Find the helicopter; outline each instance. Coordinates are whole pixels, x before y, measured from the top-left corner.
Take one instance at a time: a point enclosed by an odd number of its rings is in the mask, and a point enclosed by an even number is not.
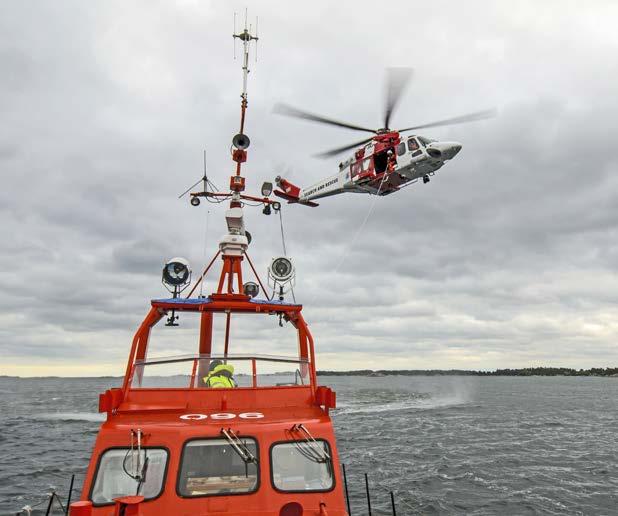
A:
[[[314,207],[319,205],[314,200],[344,193],[364,193],[383,196],[391,194],[421,179],[425,184],[448,161],[454,158],[462,148],[461,143],[450,141],[439,141],[416,134],[405,136],[401,133],[422,129],[464,123],[493,117],[496,113],[495,109],[484,110],[456,117],[395,130],[390,128],[391,118],[412,75],[411,68],[389,68],[387,72],[386,93],[383,128],[373,129],[317,115],[279,102],[274,109],[275,113],[319,123],[373,134],[368,138],[318,154],[317,157],[329,158],[358,147],[348,159],[339,163],[339,171],[306,188],[299,187],[282,177],[277,175],[275,194],[291,203],[297,203]]]

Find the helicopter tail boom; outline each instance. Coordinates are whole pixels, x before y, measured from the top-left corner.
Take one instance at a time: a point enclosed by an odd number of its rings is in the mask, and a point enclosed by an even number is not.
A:
[[[317,203],[310,201],[299,200],[300,192],[300,188],[278,175],[275,181],[277,185],[281,190],[276,189],[274,192],[275,195],[288,201],[288,203],[297,203],[313,207],[317,207],[319,205]]]

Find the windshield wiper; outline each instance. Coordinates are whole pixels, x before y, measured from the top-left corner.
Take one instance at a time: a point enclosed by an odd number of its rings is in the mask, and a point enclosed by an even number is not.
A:
[[[295,442],[297,448],[302,455],[316,463],[329,463],[331,458],[323,446],[321,446],[304,425],[301,423],[293,426],[291,430],[292,432],[297,431],[304,439],[303,443],[307,446],[307,450],[303,450],[300,442]]]
[[[253,463],[257,465],[259,460],[255,457],[244,443],[240,439],[231,428],[225,429],[221,427],[221,434],[223,434],[231,446],[246,464]]]

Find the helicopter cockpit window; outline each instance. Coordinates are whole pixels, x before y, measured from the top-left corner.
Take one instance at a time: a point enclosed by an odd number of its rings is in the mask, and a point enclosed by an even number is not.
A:
[[[423,146],[426,146],[435,141],[435,140],[430,139],[425,137],[419,136],[418,139]]]
[[[146,501],[158,497],[162,492],[168,457],[168,451],[158,448],[142,448],[138,455],[137,449],[132,452],[130,448],[113,448],[104,452],[100,458],[90,498],[94,505],[112,504],[114,499],[119,497],[138,494],[144,496]]]
[[[419,149],[419,145],[415,138],[409,138],[408,143],[408,148],[410,151],[414,151]]]
[[[396,151],[398,156],[402,156],[406,151],[406,147],[404,142],[401,142],[397,147]]]
[[[246,461],[227,439],[201,439],[189,441],[184,447],[178,481],[178,493],[182,496],[191,497],[245,493],[250,493],[256,491],[258,484],[258,470],[256,462]],[[240,437],[243,447],[253,456],[257,458],[257,447],[254,439],[244,437]]]
[[[329,491],[334,487],[334,479],[329,447],[326,441],[318,440],[313,443],[305,441],[296,441],[279,443],[272,446],[271,451],[271,470],[273,486],[279,491],[292,492]]]

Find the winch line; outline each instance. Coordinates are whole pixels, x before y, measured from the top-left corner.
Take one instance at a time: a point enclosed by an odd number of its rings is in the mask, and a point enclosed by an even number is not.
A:
[[[364,228],[373,212],[375,208],[376,203],[380,195],[382,187],[387,175],[388,174],[384,173],[381,181],[377,191],[366,215],[363,221],[357,230],[354,236],[347,246],[344,251],[340,259],[333,272],[333,275],[337,273],[341,266],[348,257],[351,250],[355,244],[361,232]],[[315,300],[318,294],[314,294],[308,304],[312,304]]]

